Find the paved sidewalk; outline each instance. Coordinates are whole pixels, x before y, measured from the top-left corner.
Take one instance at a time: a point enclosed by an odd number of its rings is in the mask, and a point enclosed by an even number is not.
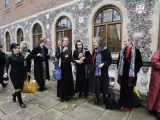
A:
[[[94,105],[93,102],[88,102],[88,100],[84,99],[85,98],[79,99],[75,96],[73,99],[68,102],[61,103],[57,97],[56,96],[56,82],[51,82],[46,85],[48,89],[49,90],[42,92],[38,92],[34,94],[27,94],[23,93],[23,99],[28,107],[25,109],[20,108],[18,104],[12,102],[12,96],[11,96],[13,89],[11,83],[9,84],[7,88],[3,89],[4,88],[0,88],[0,119],[3,120],[156,120],[156,118],[152,116],[150,116],[145,108],[139,108],[133,109],[133,110],[130,114],[127,112],[122,112],[115,110],[113,111],[109,110],[105,110],[103,105]],[[90,100],[93,97],[89,97]]]

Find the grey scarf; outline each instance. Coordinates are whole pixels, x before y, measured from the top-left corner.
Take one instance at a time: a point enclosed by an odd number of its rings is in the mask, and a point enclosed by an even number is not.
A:
[[[131,60],[129,73],[129,77],[135,77],[135,62],[136,50],[135,46],[132,46],[131,53]],[[123,53],[124,53],[125,49],[124,47],[120,52],[120,55],[118,67],[118,74],[122,76],[123,76],[123,71],[124,61],[124,57],[125,57]]]

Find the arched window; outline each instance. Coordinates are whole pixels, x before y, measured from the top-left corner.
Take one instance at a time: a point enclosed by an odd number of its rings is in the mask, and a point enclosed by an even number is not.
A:
[[[33,28],[33,47],[37,46],[40,39],[43,35],[42,30],[42,28],[39,23],[36,23]]]
[[[120,12],[116,7],[110,6],[106,6],[108,7],[105,7],[99,10],[96,15],[94,21],[94,36],[100,36],[103,40],[103,42],[106,46],[107,44],[108,49],[113,53],[116,53],[120,51],[121,45],[121,18],[122,20]]]
[[[7,31],[5,36],[6,38],[6,51],[9,52],[10,50],[10,33],[8,32]]]
[[[72,24],[70,20],[69,21],[68,17],[64,16],[60,18],[57,23],[56,30],[56,44],[58,40],[62,40],[64,36],[65,37],[68,37],[69,39],[69,47],[72,51]]]
[[[19,44],[24,40],[23,33],[22,29],[20,27],[17,31],[17,43]]]

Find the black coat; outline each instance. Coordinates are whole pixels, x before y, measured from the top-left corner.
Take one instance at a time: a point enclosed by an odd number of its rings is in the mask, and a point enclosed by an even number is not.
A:
[[[17,57],[16,55],[12,53],[12,55],[8,56],[6,63],[6,69],[7,71],[5,72],[8,72],[8,69],[11,64],[10,77],[12,82],[15,89],[22,89],[23,87],[23,85],[25,78],[26,73],[29,72],[24,65],[24,59],[23,55],[19,54]]]
[[[0,81],[3,80],[4,69],[6,61],[6,59],[5,52],[4,54],[1,50],[0,53]]]
[[[73,54],[73,59],[76,64],[76,79],[75,92],[82,92],[86,94],[88,93],[88,72],[89,62],[89,58],[91,55],[91,54],[88,49],[85,49],[85,56],[84,63],[80,64],[76,63],[75,60],[79,60],[78,55],[79,57],[79,53],[76,49]]]
[[[130,76],[129,78],[129,73],[131,61],[131,51],[130,53],[128,57],[129,58],[124,57],[123,75],[124,76],[119,76],[120,82],[120,87],[121,85],[120,92],[120,105],[123,106],[130,108],[135,107],[140,104],[135,102],[137,101],[134,99],[136,99],[133,93],[134,86],[136,85],[137,79],[137,74],[139,71],[142,65],[142,59],[141,54],[139,50],[139,49],[136,48],[135,64],[135,78],[133,79],[131,84],[134,84],[131,86],[130,87],[129,83],[131,80]],[[124,56],[126,56],[126,48],[125,51],[123,53]],[[119,64],[120,54],[118,60],[117,65],[119,65]]]
[[[58,81],[57,90],[57,97],[61,97],[59,98],[65,99],[69,96],[73,96],[74,94],[74,85],[73,80],[72,69],[71,65],[72,59],[72,53],[69,49],[67,52],[60,52],[60,47],[57,47],[56,51],[56,55],[57,59],[61,58],[61,65],[62,75],[62,79]],[[63,46],[62,49],[63,51]]]
[[[43,60],[42,62],[42,57],[37,56],[37,54],[40,54],[38,53],[42,54],[42,51],[40,46],[39,46],[37,47],[36,47],[32,50],[30,54],[30,58],[33,58],[34,60],[34,74],[36,81],[38,80],[39,81],[43,81],[43,70],[42,72],[43,68],[42,70],[42,64]],[[48,61],[50,57],[48,55],[48,50],[45,46],[44,48],[45,53],[44,56],[45,61],[44,59],[46,66],[46,79],[50,80],[48,79],[50,79],[49,72],[49,62]]]
[[[101,53],[102,59],[102,63],[104,63],[104,65],[101,70],[101,75],[100,80],[97,80],[97,77],[95,75],[95,60],[94,55],[98,54],[94,51],[93,51],[92,55],[91,64],[91,68],[90,72],[91,70],[89,81],[89,92],[96,94],[101,94],[99,93],[107,94],[108,92],[109,80],[108,69],[111,64],[112,60],[111,54],[109,50],[106,47]]]

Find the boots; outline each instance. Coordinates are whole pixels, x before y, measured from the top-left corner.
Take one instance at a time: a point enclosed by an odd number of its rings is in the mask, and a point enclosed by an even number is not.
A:
[[[99,102],[99,96],[97,94],[94,100],[94,104],[98,104]]]
[[[21,108],[26,108],[26,106],[23,102],[22,100],[21,91],[17,91],[16,93],[18,100],[19,103]]]
[[[4,89],[8,84],[9,83],[5,83],[2,81],[0,81],[1,84]]]
[[[13,99],[12,97],[13,102],[16,102],[16,92],[12,93],[12,95]]]
[[[105,105],[107,100],[107,99],[105,94],[103,94],[103,101]]]

